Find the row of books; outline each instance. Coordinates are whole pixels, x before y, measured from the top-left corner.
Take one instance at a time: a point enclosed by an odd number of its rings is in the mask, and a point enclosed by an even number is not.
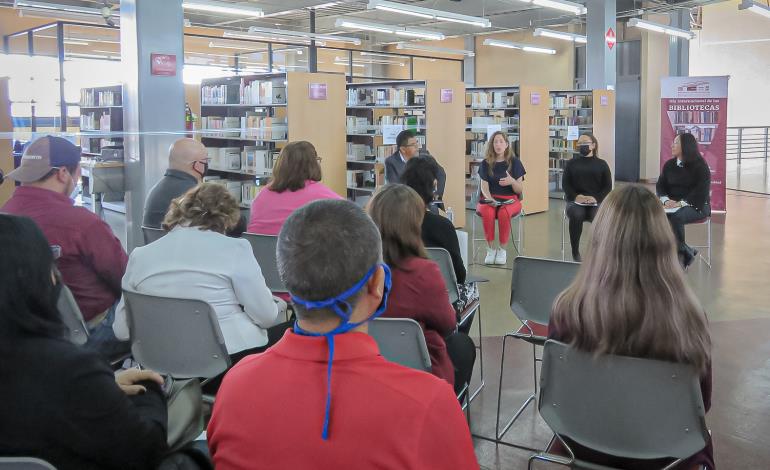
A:
[[[240,172],[262,176],[271,175],[276,161],[279,154],[278,150],[259,146],[246,146],[242,148],[238,147],[207,147],[208,157],[210,160],[209,166],[212,170]]]
[[[270,80],[260,81],[255,80],[247,83],[245,79],[241,79],[239,91],[239,104],[260,104],[265,105],[286,104],[286,86],[283,79],[274,81]]]
[[[424,129],[426,120],[424,115],[414,115],[392,116],[388,115],[379,117],[375,126],[368,117],[354,116],[347,116],[346,121],[347,133],[351,134],[368,133],[374,133],[383,126],[390,125],[400,125],[405,129]]]
[[[205,177],[204,181],[222,185],[227,188],[228,192],[234,197],[239,204],[243,206],[250,205],[264,186],[259,185],[256,181],[247,180],[249,181],[230,179],[211,175]]]
[[[122,96],[120,91],[98,91],[90,89],[81,89],[80,94],[80,106],[87,107],[110,106],[121,106],[122,102]]]
[[[554,152],[559,152],[559,151],[567,153],[576,151],[576,141],[568,141],[563,138],[549,138],[549,151]]]
[[[672,122],[679,124],[716,124],[718,121],[718,112],[712,111],[679,111],[673,112],[669,111],[669,116]]]
[[[567,96],[550,96],[550,101],[549,108],[591,108],[593,99],[592,95],[571,95]]]
[[[352,88],[348,90],[347,106],[388,106],[392,107],[411,106],[425,106],[425,92],[424,88],[416,88],[412,89],[404,88]]]
[[[473,108],[498,108],[519,107],[519,97],[518,93],[510,91],[491,92],[475,91],[466,95],[466,105],[469,105]]]
[[[592,124],[592,117],[590,116],[572,115],[574,116],[549,116],[549,126],[569,126],[584,125],[588,125]]]
[[[352,188],[363,188],[374,189],[384,183],[384,175],[375,169],[371,170],[347,170],[347,187]]]
[[[245,116],[239,117],[206,116],[201,118],[201,124],[203,132],[202,137],[228,137],[261,140],[286,140],[288,131],[288,124],[286,118],[277,118],[249,112]],[[206,132],[212,130],[217,132]]]
[[[105,113],[101,114],[97,117],[96,113],[87,113],[80,116],[80,130],[97,130],[110,131],[111,127],[111,119],[110,114]]]
[[[692,134],[700,144],[710,144],[713,139],[717,129],[714,127],[708,127],[704,128],[697,125],[683,125],[679,124],[675,126],[678,134],[688,132]]]
[[[509,132],[511,126],[518,126],[519,122],[519,116],[473,116],[466,119],[466,126],[470,128],[472,131],[481,132],[486,132],[489,125],[499,125],[504,126],[503,131]]]
[[[351,160],[364,161],[368,157],[372,156],[372,148],[370,145],[348,142],[347,145],[347,152],[346,150],[347,159]]]

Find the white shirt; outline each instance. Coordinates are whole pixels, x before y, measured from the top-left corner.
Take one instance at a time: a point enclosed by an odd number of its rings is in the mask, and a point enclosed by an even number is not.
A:
[[[231,238],[216,232],[178,226],[157,241],[136,249],[130,254],[126,271],[122,281],[122,288],[146,294],[169,297],[190,298],[206,301],[215,309],[228,352],[232,354],[248,349],[264,346],[268,341],[266,329],[278,323],[280,312],[265,281],[250,245],[247,240]],[[129,335],[124,304],[122,298],[117,308],[113,329],[117,338],[123,340],[129,339]]]

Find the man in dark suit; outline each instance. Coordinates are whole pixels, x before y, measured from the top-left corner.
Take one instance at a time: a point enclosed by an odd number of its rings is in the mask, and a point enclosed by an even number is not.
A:
[[[385,160],[385,175],[386,183],[400,183],[407,162],[412,158],[417,157],[431,159],[436,165],[438,170],[437,179],[437,195],[440,200],[443,196],[446,180],[446,174],[444,169],[426,149],[421,149],[418,141],[413,130],[403,130],[398,135],[396,139],[397,151]]]

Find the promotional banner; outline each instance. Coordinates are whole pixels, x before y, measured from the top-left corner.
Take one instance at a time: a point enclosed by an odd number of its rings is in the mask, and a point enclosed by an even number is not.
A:
[[[699,144],[700,150],[711,171],[711,208],[715,211],[726,211],[726,205],[726,153],[728,82],[728,76],[716,76],[714,77],[666,77],[661,80],[661,134],[660,165],[661,169],[666,161],[672,158],[671,151],[672,142],[677,134],[692,133]]]

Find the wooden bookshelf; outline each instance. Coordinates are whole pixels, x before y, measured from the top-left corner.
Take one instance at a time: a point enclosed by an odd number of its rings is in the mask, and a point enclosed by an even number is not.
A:
[[[615,92],[610,90],[593,90],[593,97],[594,121],[593,133],[599,142],[599,157],[605,160],[608,164],[614,181],[615,177],[615,107],[616,99]]]
[[[547,211],[549,206],[548,195],[548,117],[549,111],[548,88],[537,86],[521,85],[520,90],[520,156],[526,172],[522,205],[526,214],[532,214]]]
[[[0,77],[0,134],[7,133],[6,135],[10,135],[13,131],[10,109],[9,90],[8,85],[9,81],[9,77]],[[13,145],[11,139],[5,138],[0,138],[0,169],[6,175],[13,170],[14,163],[12,153]],[[9,180],[0,186],[0,207],[2,207],[12,195],[14,188],[13,182]]]
[[[244,210],[249,209],[251,202],[269,179],[281,149],[287,142],[306,140],[314,145],[320,157],[324,183],[340,195],[345,195],[345,147],[343,138],[345,131],[345,109],[344,104],[345,80],[343,75],[319,73],[289,72],[290,73],[247,75],[203,80],[200,92],[200,117],[198,135],[209,151],[210,163],[208,180],[218,181],[227,186]],[[325,99],[311,99],[310,87],[325,88]]]

